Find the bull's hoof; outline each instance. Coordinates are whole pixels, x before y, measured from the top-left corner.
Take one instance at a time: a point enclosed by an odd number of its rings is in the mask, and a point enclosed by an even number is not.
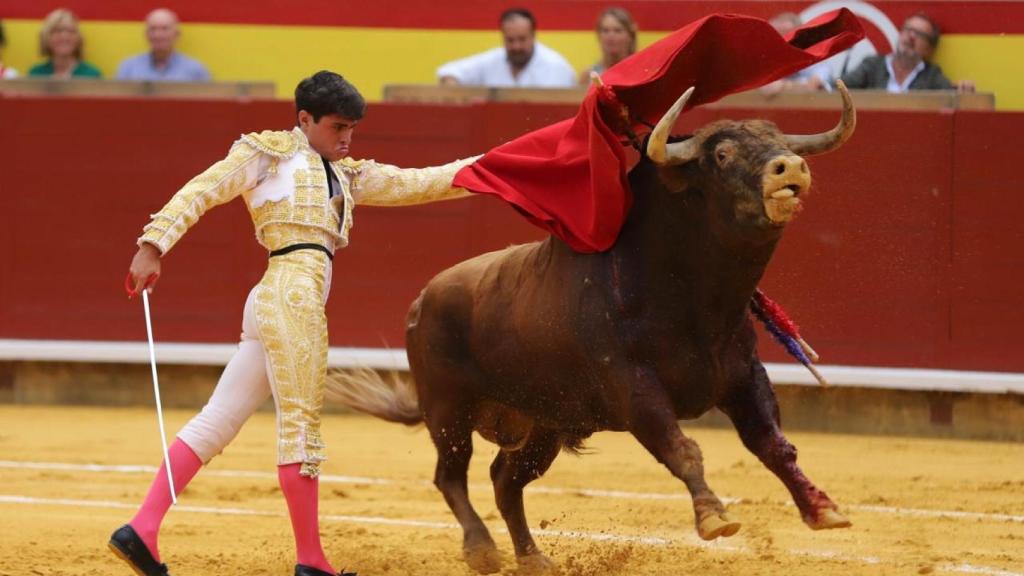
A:
[[[729,537],[735,535],[741,527],[741,523],[731,520],[725,513],[709,515],[699,522],[697,529],[699,535],[703,540],[710,541],[720,537]]]
[[[535,553],[522,556],[517,556],[517,561],[518,567],[517,574],[528,575],[537,575],[552,574],[557,572],[557,564],[541,552]]]
[[[819,510],[816,519],[805,520],[809,527],[815,530],[819,530],[851,527],[852,523],[847,518],[834,509],[830,508],[824,508]]]
[[[481,574],[490,574],[499,572],[501,569],[501,558],[497,548],[493,543],[464,548],[464,558],[467,564],[475,571]]]

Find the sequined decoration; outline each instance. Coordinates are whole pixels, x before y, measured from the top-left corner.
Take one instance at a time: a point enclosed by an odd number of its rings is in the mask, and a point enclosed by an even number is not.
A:
[[[255,208],[250,207],[250,214],[262,245],[272,251],[297,243],[316,243],[331,249],[344,246],[347,242],[342,233],[341,218],[347,215],[340,215],[328,199],[327,176],[319,156],[306,147],[298,160],[305,165],[293,172],[293,193],[290,199],[267,203]],[[346,200],[350,199],[347,187],[343,185]]]
[[[254,309],[262,341],[267,355],[278,412],[278,463],[281,465],[302,462],[301,475],[318,476],[320,463],[327,459],[320,428],[327,363],[328,342],[327,323],[324,307],[327,269],[330,263],[326,255],[318,251],[300,250],[272,258],[255,294]]]
[[[233,146],[228,156],[191,180],[157,213],[152,215],[152,221],[144,227],[139,243],[147,242],[157,246],[162,254],[166,254],[190,227],[207,211],[240,195],[255,183],[259,154],[254,148],[243,144]]]

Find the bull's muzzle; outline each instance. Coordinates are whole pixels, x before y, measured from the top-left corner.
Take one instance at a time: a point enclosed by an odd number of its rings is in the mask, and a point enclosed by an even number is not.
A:
[[[783,224],[791,220],[801,208],[801,196],[807,193],[811,184],[810,172],[806,162],[802,157],[792,154],[785,154],[774,157],[766,163],[763,171],[762,184],[763,199],[765,212],[770,221],[776,224]]]

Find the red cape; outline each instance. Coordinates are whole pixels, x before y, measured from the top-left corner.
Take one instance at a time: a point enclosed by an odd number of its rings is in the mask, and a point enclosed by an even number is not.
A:
[[[591,86],[576,117],[527,134],[494,149],[457,173],[453,185],[477,192],[497,195],[518,208],[530,221],[557,236],[578,252],[602,252],[613,246],[633,200],[627,177],[627,159],[622,146],[624,124],[613,128],[617,103],[625,104],[634,119],[654,125],[686,88],[696,87],[687,108],[717,100],[729,94],[751,89],[787,76],[852,46],[865,35],[856,17],[846,8],[819,17],[783,38],[765,20],[737,15],[712,15],[689,24],[607,70],[603,75],[604,89]],[[634,121],[632,128],[639,131],[644,124]]]

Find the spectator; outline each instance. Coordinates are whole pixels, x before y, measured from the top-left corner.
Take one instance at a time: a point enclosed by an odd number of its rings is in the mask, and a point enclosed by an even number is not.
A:
[[[582,72],[579,77],[579,84],[589,84],[591,72],[601,73],[637,51],[637,26],[629,12],[622,8],[616,7],[610,7],[603,11],[596,22],[595,29],[602,55],[601,60]]]
[[[437,75],[442,85],[479,85],[491,87],[530,87],[553,88],[572,87],[576,85],[576,74],[568,62],[558,53],[535,40],[536,24],[534,16],[527,9],[513,8],[501,13],[500,26],[504,41],[504,46],[447,63],[438,68]]]
[[[794,91],[801,92],[823,90],[831,90],[832,77],[829,66],[824,62],[820,62],[799,71],[783,79],[777,80],[762,87],[761,92],[769,95],[773,95],[783,91]],[[799,15],[792,12],[785,12],[772,17],[769,22],[781,36],[785,37],[803,24]]]
[[[18,74],[17,70],[13,68],[5,66],[2,59],[2,52],[6,44],[2,22],[0,20],[0,79],[5,79],[16,78]]]
[[[47,58],[46,62],[41,63],[29,69],[29,76],[49,76],[55,78],[86,77],[101,78],[102,74],[98,68],[93,65],[83,61],[83,39],[80,33],[78,18],[68,9],[56,9],[48,14],[43,23],[40,33],[40,47],[41,55]]]
[[[159,8],[149,13],[145,20],[145,34],[151,51],[123,60],[119,66],[116,76],[117,80],[202,82],[210,81],[210,74],[201,63],[175,50],[175,45],[180,35],[177,15],[169,9]]]
[[[857,68],[843,75],[842,79],[849,88],[868,89],[883,89],[893,93],[904,93],[911,90],[957,89],[962,92],[974,92],[974,84],[970,81],[963,81],[955,85],[943,74],[939,66],[929,61],[939,41],[940,29],[932,19],[923,13],[917,13],[906,20],[901,28],[895,53],[883,56],[877,55],[865,58]]]

